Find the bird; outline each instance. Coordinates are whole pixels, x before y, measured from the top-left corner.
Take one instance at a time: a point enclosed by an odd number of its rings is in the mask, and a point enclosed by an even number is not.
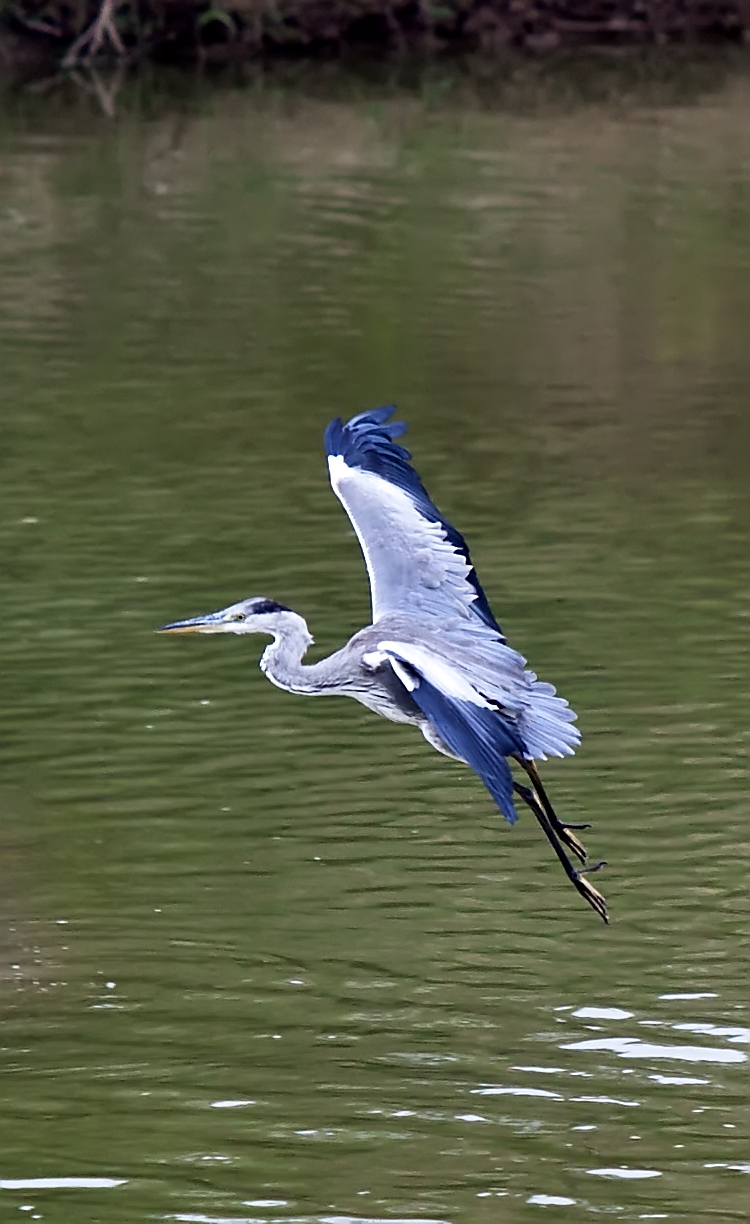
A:
[[[320,661],[306,664],[302,661],[313,640],[303,616],[265,595],[251,597],[214,612],[168,623],[156,631],[165,634],[265,634],[273,639],[260,656],[260,668],[272,684],[291,693],[314,696],[347,695],[390,721],[416,726],[434,749],[469,766],[485,785],[507,823],[516,823],[515,795],[532,811],[571,884],[607,924],[607,901],[586,877],[607,864],[586,867],[587,853],[576,833],[590,825],[560,821],[545,790],[536,761],[573,754],[581,741],[574,712],[551,684],[541,681],[518,652],[511,648],[489,605],[464,538],[436,508],[411,462],[411,454],[397,440],[407,429],[403,422],[391,420],[397,408],[391,404],[328,423],[324,436],[331,486],[348,515],[363,552],[371,590],[372,623],[356,632],[342,648]],[[511,762],[526,776],[523,782],[513,775]]]

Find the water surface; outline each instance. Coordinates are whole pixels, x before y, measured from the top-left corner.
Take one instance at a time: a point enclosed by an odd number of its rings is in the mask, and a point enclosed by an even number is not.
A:
[[[750,79],[741,60],[614,62],[507,66],[502,81],[448,67],[356,74],[326,66],[248,73],[243,80],[124,82],[111,119],[73,87],[8,97],[0,123],[0,541],[3,582],[0,801],[2,809],[0,1214],[58,1221],[423,1221],[568,1219],[594,1212],[620,1219],[744,1220],[747,1197],[749,586]],[[357,543],[327,484],[320,437],[328,418],[397,399],[420,471],[439,506],[464,532],[506,634],[578,709],[584,742],[575,759],[547,764],[544,775],[561,811],[593,822],[588,846],[611,864],[600,881],[614,921],[605,929],[569,887],[530,818],[508,830],[474,776],[430,751],[419,736],[343,700],[308,702],[274,690],[255,668],[261,640],[157,638],[154,626],[253,594],[272,595],[305,615],[323,653],[368,620],[368,590]]]

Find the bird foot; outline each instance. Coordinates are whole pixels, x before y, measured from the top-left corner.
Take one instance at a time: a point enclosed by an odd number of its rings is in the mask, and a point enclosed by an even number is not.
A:
[[[589,883],[585,876],[586,868],[573,872],[572,881],[578,892],[599,915],[605,924],[609,924],[606,901],[600,892]],[[603,861],[588,871],[597,870],[606,865]]]
[[[559,820],[546,797],[535,771],[531,773],[526,762],[521,761],[544,799],[538,799],[537,791],[514,780],[514,789],[529,806],[543,829],[568,877],[579,893],[604,921],[608,923],[606,900],[586,879],[586,874],[597,871],[606,865],[603,861],[591,867],[575,868],[562,847],[564,843],[584,865],[586,861],[586,850],[572,830],[590,826],[579,824],[568,824]]]
[[[564,829],[575,830],[584,830],[592,827],[590,823],[581,823],[561,822],[560,827]]]

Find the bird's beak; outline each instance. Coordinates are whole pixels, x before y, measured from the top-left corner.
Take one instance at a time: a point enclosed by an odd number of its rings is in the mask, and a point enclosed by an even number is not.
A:
[[[156,633],[167,633],[182,634],[202,632],[211,632],[214,626],[219,619],[216,613],[197,617],[170,623],[157,629]]]

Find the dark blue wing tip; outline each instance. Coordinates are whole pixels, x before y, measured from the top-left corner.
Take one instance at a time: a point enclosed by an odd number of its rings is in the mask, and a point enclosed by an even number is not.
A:
[[[354,425],[363,422],[381,425],[385,424],[396,410],[396,404],[387,404],[377,408],[368,410],[354,416],[347,424]]]
[[[400,421],[387,423],[396,410],[396,404],[389,404],[356,415],[345,423],[340,416],[331,421],[325,430],[324,443],[328,455],[341,455],[354,461],[369,453],[374,454],[391,451],[403,459],[409,460],[412,456],[402,447],[394,444],[394,439],[404,434],[407,428],[406,423]]]

